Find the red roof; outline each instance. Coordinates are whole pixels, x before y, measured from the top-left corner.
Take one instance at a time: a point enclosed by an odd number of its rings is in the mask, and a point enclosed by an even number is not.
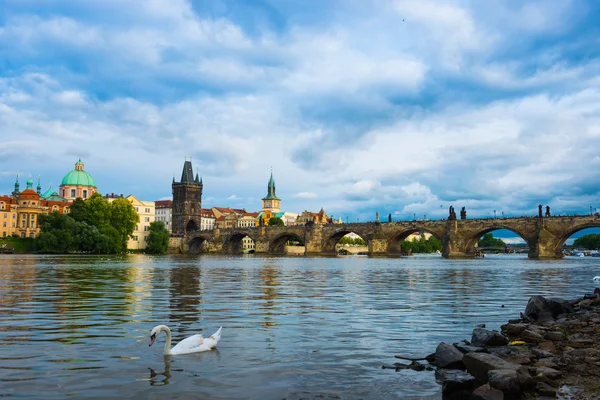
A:
[[[156,201],[155,202],[155,208],[172,208],[172,200],[158,200]]]
[[[259,212],[247,212],[241,215],[244,216],[248,216],[252,217],[257,218],[259,214]]]

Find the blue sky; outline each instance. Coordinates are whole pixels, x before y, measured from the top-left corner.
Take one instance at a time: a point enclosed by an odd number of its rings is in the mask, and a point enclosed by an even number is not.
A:
[[[129,193],[150,201],[171,196],[171,179],[180,176],[185,154],[191,156],[204,181],[204,205],[241,207],[256,211],[266,191],[271,166],[284,210],[297,212],[323,208],[331,214],[366,221],[392,212],[395,219],[412,219],[413,214],[435,218],[446,217],[448,206],[467,207],[468,216],[535,215],[538,203],[549,204],[554,213],[586,213],[599,203],[600,127],[600,5],[594,1],[544,1],[346,0],[316,1],[56,0],[0,0],[0,193],[10,193],[17,170],[23,179],[40,175],[45,189],[50,182],[56,187],[80,156],[102,192]]]

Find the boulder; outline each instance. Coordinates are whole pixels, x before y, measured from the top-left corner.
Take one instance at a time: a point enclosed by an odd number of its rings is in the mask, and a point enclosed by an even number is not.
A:
[[[500,390],[506,394],[516,394],[520,393],[520,385],[517,372],[518,371],[510,369],[512,370],[492,370],[488,372],[488,381],[489,385],[495,388]]]
[[[473,391],[470,398],[472,400],[504,400],[504,396],[503,392],[490,386],[489,384],[484,384]]]
[[[538,296],[532,296],[529,300],[524,313],[525,316],[533,320],[544,321],[556,319],[560,315],[566,313],[570,313],[574,311],[573,307],[570,302],[562,299],[552,298],[547,299],[542,296],[536,295]]]
[[[566,335],[561,331],[557,331],[556,330],[552,331],[549,331],[544,334],[544,339],[552,341],[561,341],[566,339]]]
[[[464,365],[462,361],[464,354],[454,346],[450,344],[442,342],[437,347],[435,353],[435,361],[438,368],[459,369],[464,369]]]
[[[556,380],[560,378],[561,378],[562,374],[561,372],[555,369],[548,367],[540,367],[536,369],[537,374],[541,374],[551,379],[552,380]]]
[[[486,329],[480,328],[473,329],[471,344],[475,346],[502,346],[508,344],[508,339],[500,334],[500,333],[494,330],[491,331]]]
[[[476,346],[468,345],[461,343],[454,343],[453,345],[460,351],[464,354],[466,354],[472,352],[485,352],[486,350],[485,348]]]
[[[525,342],[530,343],[538,343],[542,341],[543,340],[543,336],[539,333],[532,329],[526,329],[521,332],[521,337]]]
[[[520,323],[510,323],[501,326],[501,330],[503,334],[509,337],[516,337],[520,335],[522,331],[528,328],[530,324]]]
[[[531,377],[526,367],[506,361],[494,355],[486,353],[469,353],[464,356],[463,361],[469,373],[482,382],[487,382],[488,378],[488,372],[492,370],[513,370],[517,372],[519,381],[525,386],[531,385]]]
[[[441,369],[436,371],[435,376],[436,380],[442,385],[442,391],[445,399],[454,398],[458,399],[467,398],[475,386],[476,382],[475,378],[471,375],[464,371],[448,369]]]

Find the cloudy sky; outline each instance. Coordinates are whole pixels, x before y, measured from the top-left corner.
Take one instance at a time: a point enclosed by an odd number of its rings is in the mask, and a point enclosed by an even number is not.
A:
[[[204,181],[203,205],[259,208],[272,167],[284,210],[297,212],[323,208],[332,215],[372,221],[376,211],[401,219],[446,217],[448,206],[466,207],[470,216],[535,215],[538,203],[551,205],[553,213],[587,213],[590,206],[600,208],[600,3],[589,1],[315,0],[264,1],[133,0],[0,0],[0,193],[10,193],[17,170],[23,180],[40,175],[45,189],[51,182],[55,188],[80,156],[102,192],[131,193],[144,200],[168,198],[172,177],[180,178],[184,157],[189,155]]]

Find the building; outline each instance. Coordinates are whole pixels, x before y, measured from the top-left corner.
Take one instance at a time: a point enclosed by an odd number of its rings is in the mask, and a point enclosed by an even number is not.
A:
[[[151,201],[142,201],[131,195],[130,195],[125,198],[130,201],[136,212],[139,216],[139,221],[127,243],[127,248],[130,250],[141,250],[146,248],[149,234],[150,223],[155,221],[155,202]],[[122,195],[118,196],[112,195],[106,195],[104,198],[111,202],[123,197]]]
[[[246,236],[242,239],[242,249],[244,253],[255,253],[255,243],[250,237]]]
[[[213,207],[211,210],[215,217],[215,223],[214,228],[219,229],[224,229],[237,227],[237,219],[247,212],[245,209],[238,209],[219,207]]]
[[[170,232],[172,232],[172,200],[159,200],[154,202],[155,204],[155,221],[160,221],[164,223],[166,229]]]
[[[176,235],[182,235],[188,232],[199,230],[201,225],[201,201],[203,185],[197,173],[194,179],[193,172],[192,162],[186,160],[184,165],[180,182],[176,182],[174,178],[172,184],[173,203],[172,204],[172,233]]]
[[[69,209],[70,203],[59,197],[46,199],[41,196],[41,186],[39,178],[38,180],[37,191],[33,189],[33,183],[32,179],[28,179],[26,183],[26,189],[21,192],[18,175],[15,184],[15,188],[11,196],[0,196],[0,237],[15,236],[33,238],[37,236],[40,232],[39,219],[40,215],[55,211],[61,213],[68,213]]]
[[[207,209],[203,208],[201,210],[201,223],[200,230],[202,231],[215,229],[215,225],[216,219],[215,215],[211,209]]]
[[[317,213],[310,212],[305,210],[302,214],[298,216],[297,221],[297,225],[305,225],[310,222],[317,224],[324,224],[333,223],[332,219],[326,213],[322,207],[321,210]]]
[[[257,212],[250,213],[246,212],[247,213],[244,213],[238,218],[237,223],[237,227],[243,228],[248,227],[256,227],[258,224],[259,213]]]
[[[276,213],[280,212],[281,206],[281,200],[276,196],[275,185],[275,180],[274,182],[272,171],[271,172],[270,179],[268,183],[268,192],[266,196],[262,200],[262,208],[263,212],[269,211],[272,213]],[[267,223],[267,221],[264,222]]]
[[[68,201],[73,201],[77,198],[87,199],[94,193],[98,191],[94,180],[90,174],[84,170],[84,165],[80,158],[75,165],[75,169],[65,175],[59,187],[59,194]]]
[[[282,213],[278,213],[275,215],[283,220],[285,226],[293,226],[297,224],[297,219],[299,215],[300,214],[289,212],[284,212]]]

